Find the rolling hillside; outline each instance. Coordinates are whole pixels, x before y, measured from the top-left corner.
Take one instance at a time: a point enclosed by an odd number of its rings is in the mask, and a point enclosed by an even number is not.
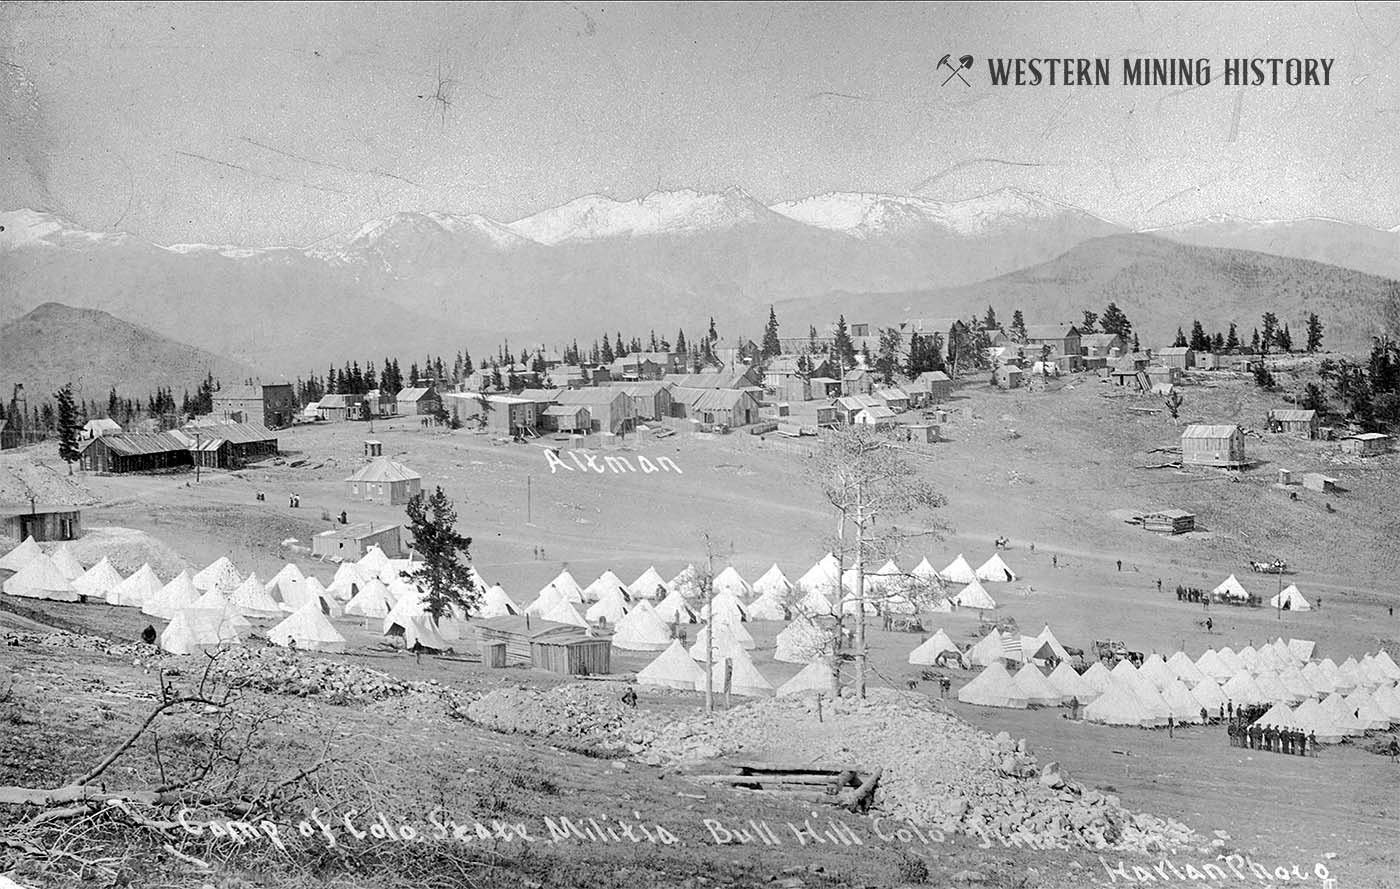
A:
[[[208,372],[227,384],[255,376],[257,371],[246,365],[172,340],[101,311],[75,308],[56,303],[47,303],[0,327],[0,385],[7,400],[14,384],[21,382],[32,397],[46,397],[70,380],[78,397],[104,403],[112,386],[125,397],[144,398],[159,387],[171,387],[178,401],[185,389],[193,391]]]
[[[1400,282],[1322,263],[1246,251],[1193,246],[1147,235],[1131,234],[1091,240],[1050,261],[975,284],[949,288],[895,292],[833,292],[817,298],[786,301],[776,307],[777,315],[790,329],[825,323],[843,312],[849,320],[885,324],[912,318],[968,317],[992,305],[1005,321],[1016,308],[1023,311],[1028,323],[1080,322],[1083,308],[1101,312],[1110,300],[1117,302],[1133,322],[1144,345],[1168,345],[1179,325],[1189,330],[1192,319],[1200,319],[1208,331],[1223,330],[1233,321],[1239,325],[1241,337],[1247,339],[1264,311],[1273,311],[1291,327],[1297,343],[1306,314],[1316,312],[1325,323],[1324,347],[1335,350],[1365,347],[1379,327],[1379,309],[1385,299],[1400,288]]]

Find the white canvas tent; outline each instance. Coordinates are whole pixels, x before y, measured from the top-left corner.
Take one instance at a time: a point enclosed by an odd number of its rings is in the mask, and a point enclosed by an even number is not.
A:
[[[568,602],[584,602],[583,590],[567,569],[564,569],[545,588],[552,587]]]
[[[668,626],[660,618],[649,601],[643,599],[617,623],[611,641],[612,646],[623,650],[642,651],[662,651],[669,647],[672,640]]]
[[[108,593],[106,598],[107,604],[126,607],[142,607],[147,600],[155,596],[163,585],[147,562],[134,572]]]
[[[623,602],[627,602],[629,599],[626,586],[616,574],[609,569],[605,571],[582,592],[583,601],[592,603],[600,601],[604,596],[620,596]]]
[[[995,553],[975,571],[976,579],[991,582],[1009,582],[1017,580],[1017,576],[1010,568],[1001,557],[999,553]]]
[[[389,566],[390,560],[379,546],[373,544],[368,547],[365,554],[357,563],[365,577],[377,576]]]
[[[197,590],[204,591],[215,589],[230,591],[237,588],[242,580],[230,559],[225,556],[221,556],[205,568],[193,575],[192,582]]]
[[[693,564],[689,564],[672,578],[668,583],[668,589],[679,593],[683,597],[689,600],[704,598],[705,592],[701,587],[699,573]]]
[[[482,618],[500,617],[519,614],[521,609],[499,584],[484,589],[475,617]]]
[[[63,542],[49,555],[54,564],[67,579],[71,582],[76,580],[83,576],[85,570],[73,553],[67,542]]]
[[[1082,706],[1090,703],[1098,697],[1100,692],[1084,680],[1070,665],[1068,661],[1061,661],[1049,674],[1046,679],[1063,696],[1063,700],[1068,702],[1076,698]]]
[[[834,648],[835,637],[831,631],[807,618],[798,616],[776,637],[774,659],[786,663],[807,664],[819,659],[824,659]]]
[[[988,610],[997,608],[996,603],[981,584],[975,578],[953,598],[953,603],[959,607],[980,610]]]
[[[629,593],[634,600],[644,600],[658,601],[665,598],[667,590],[664,578],[657,572],[654,566],[649,566],[628,588]]]
[[[604,621],[609,625],[617,625],[627,614],[629,607],[623,587],[609,582],[596,588],[597,599],[587,609],[585,615],[588,622],[593,623]]]
[[[754,593],[761,597],[766,596],[772,596],[779,600],[785,598],[792,588],[791,584],[775,562],[752,586]]]
[[[1000,632],[993,628],[986,636],[975,644],[966,654],[966,660],[972,666],[984,667],[994,664],[1001,664],[1003,657],[1003,644]]]
[[[1062,692],[1051,683],[1046,678],[1034,664],[1026,663],[1013,675],[1014,682],[1024,695],[1028,704],[1043,706],[1057,706],[1063,703],[1065,698]]]
[[[367,584],[371,578],[366,577],[356,563],[343,561],[337,569],[331,583],[327,586],[327,590],[340,601],[348,602],[354,598]]]
[[[194,588],[189,571],[182,571],[158,592],[146,600],[142,607],[142,613],[167,620],[172,619],[180,608],[192,607],[197,603],[200,593]]]
[[[720,657],[719,652],[732,647],[747,650],[755,648],[756,642],[741,623],[724,619],[722,616],[715,621],[706,624],[696,633],[696,641],[690,650],[690,654],[695,660],[703,662],[706,658],[710,635],[713,631],[715,657]]]
[[[6,581],[0,589],[9,594],[20,597],[72,602],[78,601],[79,595],[68,578],[62,572],[49,556],[40,553],[26,560],[24,567]]]
[[[732,694],[741,696],[758,697],[772,696],[775,692],[775,688],[767,679],[763,677],[747,652],[741,648],[727,651],[723,654],[716,654],[712,672],[714,693],[723,693],[727,658],[730,663],[730,689]],[[703,675],[696,687],[696,691],[704,691],[706,684]]]
[[[1249,599],[1249,594],[1238,580],[1234,574],[1230,574],[1226,579],[1212,591],[1212,596],[1216,598],[1242,601]]]
[[[344,652],[346,641],[322,612],[317,601],[311,599],[269,631],[268,638],[272,643],[280,646],[312,651],[338,653]]]
[[[951,652],[960,657],[959,649],[943,629],[939,628],[933,635],[911,651],[908,657],[908,663],[912,665],[932,666],[936,664],[938,655],[944,652]]]
[[[733,566],[728,566],[712,581],[712,588],[716,596],[725,595],[741,598],[751,596],[754,590]]]
[[[691,609],[682,593],[678,590],[671,590],[655,609],[658,616],[667,624],[681,623],[686,624],[695,623],[699,620],[693,609]]]
[[[641,686],[662,687],[684,690],[704,690],[705,670],[687,654],[683,645],[679,640],[673,640],[659,656],[637,674],[638,682]]]
[[[395,603],[384,583],[376,577],[366,583],[350,600],[345,607],[345,615],[367,618],[385,618],[393,608]]]
[[[998,660],[988,666],[972,680],[959,690],[957,696],[960,702],[974,705],[1007,708],[1025,709],[1029,702],[1024,693]]]
[[[701,607],[699,613],[702,620],[709,620],[712,611],[721,618],[740,622],[748,620],[746,609],[740,601],[734,594],[727,592],[722,593],[716,592],[712,599]]]
[[[81,595],[93,599],[106,600],[109,594],[121,584],[123,579],[104,555],[100,560],[77,579],[72,582],[74,589]]]
[[[791,679],[779,686],[776,693],[777,697],[785,697],[806,694],[818,694],[829,697],[834,697],[836,687],[835,678],[829,665],[819,661],[814,661],[806,666]]]
[[[797,586],[809,594],[818,594],[830,604],[830,597],[836,595],[840,585],[840,563],[830,551],[802,575],[797,582]]]
[[[745,608],[748,618],[757,621],[780,621],[789,619],[789,611],[784,602],[785,593],[780,593],[769,591],[760,595],[749,603]]]
[[[220,612],[223,616],[223,622],[241,637],[252,629],[252,625],[236,606],[218,588],[211,588],[200,597],[193,607],[197,610],[210,610]]]
[[[411,650],[416,646],[425,650],[440,652],[452,651],[454,647],[453,642],[447,638],[443,631],[443,627],[434,623],[429,615],[422,614],[407,618],[406,623],[398,625],[406,649]],[[451,618],[444,617],[444,623],[453,622]]]
[[[1295,584],[1291,584],[1279,593],[1272,597],[1269,602],[1271,608],[1299,612],[1311,611],[1311,605],[1303,596]]]
[[[42,549],[31,535],[0,559],[0,570],[5,570],[17,572],[24,568],[32,558],[43,553]]]
[[[212,651],[226,645],[238,644],[240,640],[238,631],[228,622],[226,613],[219,609],[186,607],[178,610],[158,638],[160,648],[172,654],[183,655]]]
[[[975,572],[962,553],[959,553],[957,557],[938,574],[941,580],[947,583],[956,584],[970,584],[976,582],[977,578]]]
[[[1165,724],[1165,718],[1154,715],[1139,698],[1130,682],[1115,678],[1104,693],[1084,709],[1084,717],[1087,721],[1108,725],[1143,727]]]

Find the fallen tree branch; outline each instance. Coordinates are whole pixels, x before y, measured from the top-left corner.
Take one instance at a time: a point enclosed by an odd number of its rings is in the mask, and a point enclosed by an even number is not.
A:
[[[45,807],[75,803],[103,803],[114,799],[153,806],[165,806],[192,801],[196,796],[182,793],[163,793],[152,790],[128,790],[108,791],[83,785],[72,784],[59,788],[32,788],[13,786],[0,787],[0,805],[34,805]],[[73,812],[61,817],[70,817],[83,813]]]
[[[101,775],[124,753],[132,747],[162,713],[176,706],[189,703],[195,703],[218,707],[224,707],[227,702],[219,702],[196,696],[185,696],[166,700],[153,709],[144,721],[129,737],[93,768],[73,782],[74,785],[86,785]]]

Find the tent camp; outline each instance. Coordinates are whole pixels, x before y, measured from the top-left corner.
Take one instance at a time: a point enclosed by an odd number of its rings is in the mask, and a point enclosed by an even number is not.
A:
[[[728,566],[712,581],[712,588],[716,596],[725,595],[736,597],[746,597],[751,596],[753,592],[752,588],[733,566]]]
[[[609,569],[604,571],[598,578],[582,591],[583,601],[592,603],[600,601],[604,596],[620,596],[622,601],[626,603],[630,601],[626,586],[616,574]]]
[[[945,652],[950,652],[957,656],[951,660],[956,664],[960,656],[959,649],[941,627],[931,637],[911,651],[908,657],[908,663],[912,665],[932,666],[936,664],[938,655]]]
[[[303,650],[336,653],[344,653],[346,641],[322,612],[317,601],[311,599],[269,631],[268,638],[273,644]]]
[[[775,562],[752,586],[753,590],[759,597],[768,596],[781,600],[791,591],[792,585]]]
[[[148,563],[130,575],[116,587],[109,592],[106,598],[107,604],[128,607],[142,607],[148,599],[156,595],[163,586]]]
[[[1237,704],[1256,705],[1273,703],[1268,696],[1259,688],[1248,672],[1240,672],[1233,676],[1222,685],[1221,690],[1228,700]]]
[[[1061,661],[1046,677],[1047,681],[1061,694],[1064,701],[1068,702],[1077,699],[1081,705],[1088,704],[1097,698],[1101,693],[1084,680],[1083,677],[1074,670],[1067,661]]]
[[[1137,671],[1149,680],[1160,691],[1177,678],[1174,672],[1168,667],[1166,662],[1161,655],[1154,652],[1146,657]]]
[[[836,687],[835,678],[829,665],[824,662],[812,662],[792,678],[777,688],[776,697],[785,697],[806,694],[818,694],[834,698]]]
[[[748,620],[747,611],[735,594],[727,592],[723,593],[716,592],[710,601],[701,606],[699,614],[702,620],[709,620],[712,611],[721,618],[740,622]]]
[[[78,601],[79,595],[70,581],[48,556],[41,553],[26,560],[24,567],[6,581],[0,589],[9,594],[20,597],[73,602]]]
[[[611,643],[615,648],[637,651],[662,651],[669,647],[672,641],[669,627],[662,621],[649,601],[643,599],[617,622]]]
[[[780,621],[789,619],[789,611],[784,602],[784,597],[788,594],[769,591],[760,595],[749,603],[745,608],[748,618],[757,621]]]
[[[1001,663],[997,661],[988,666],[972,680],[959,690],[957,695],[959,702],[981,706],[1025,709],[1029,703],[1027,697]]]
[[[499,617],[519,614],[521,609],[499,584],[485,588],[474,616],[482,618]]]
[[[72,582],[74,589],[81,595],[90,599],[106,601],[108,595],[124,580],[104,555],[100,560],[80,577]]]
[[[835,643],[834,633],[821,625],[805,617],[798,616],[776,637],[775,660],[787,663],[807,664],[819,659],[823,659],[833,651]]]
[[[625,589],[622,585],[609,582],[595,588],[597,599],[586,609],[585,618],[591,623],[604,622],[609,625],[617,625],[626,615],[630,606],[625,593]],[[589,591],[585,591],[586,597]]]
[[[961,552],[955,559],[938,574],[945,583],[958,584],[970,584],[976,582],[977,578],[976,574]]]
[[[975,644],[966,653],[966,660],[972,666],[984,667],[995,663],[1000,664],[1004,655],[1004,649],[1001,635],[997,629],[991,629],[989,633]]]
[[[1205,707],[1212,716],[1220,717],[1229,702],[1215,681],[1207,678],[1191,686],[1192,694],[1201,705]]]
[[[350,600],[345,606],[345,615],[367,618],[382,618],[387,616],[394,606],[394,602],[383,582],[376,577],[366,583]]]
[[[1197,724],[1202,722],[1201,712],[1203,705],[1179,679],[1171,678],[1161,690],[1162,697],[1169,709],[1170,713],[1177,724]]]
[[[1034,664],[1026,663],[1013,676],[1016,686],[1023,692],[1028,704],[1042,706],[1058,706],[1065,701],[1064,695],[1051,683],[1046,678]]]
[[[638,683],[643,686],[662,687],[684,690],[704,689],[705,670],[688,655],[682,643],[678,640],[673,640],[659,656],[637,674]]]
[[[213,651],[223,646],[236,644],[240,641],[238,631],[228,623],[225,612],[217,608],[213,609],[186,607],[178,610],[158,638],[160,648],[172,654],[183,655]]]
[[[153,596],[149,597],[142,606],[142,613],[167,620],[172,619],[180,608],[193,607],[199,598],[199,592],[194,588],[189,571],[182,571]]]
[[[1115,677],[1105,692],[1084,710],[1085,721],[1108,725],[1142,727],[1165,724],[1165,716],[1157,717],[1141,701],[1131,683]]]
[[[0,570],[5,570],[17,572],[26,566],[31,559],[38,555],[42,554],[42,549],[31,535],[0,559]]]
[[[988,610],[997,608],[996,603],[981,584],[975,578],[953,598],[953,603],[961,608],[981,610]]]
[[[212,588],[203,594],[194,605],[194,610],[203,610],[216,611],[223,615],[222,623],[226,625],[241,637],[252,629],[252,625],[236,606],[218,588]]]
[[[1207,649],[1195,662],[1196,669],[1206,677],[1221,682],[1225,681],[1234,675],[1234,671],[1223,662],[1217,652],[1212,649]]]
[[[1095,661],[1081,676],[1082,681],[1099,694],[1105,692],[1111,683],[1112,679],[1111,673],[1102,661]]]
[[[1212,597],[1218,600],[1245,601],[1249,599],[1250,595],[1232,573],[1222,583],[1212,590]]]
[[[221,556],[205,568],[193,575],[192,582],[197,590],[204,591],[216,588],[227,591],[231,591],[239,586],[242,580],[230,559],[225,556]]]
[[[666,596],[655,608],[657,614],[666,624],[688,624],[698,622],[698,617],[688,604],[685,598],[679,590],[672,590]]]
[[[628,586],[629,595],[635,600],[645,599],[658,602],[666,596],[667,592],[664,578],[657,572],[654,566],[650,566]]]
[[[71,583],[84,575],[85,570],[73,553],[67,542],[63,542],[49,555],[54,564]]]
[[[718,620],[703,626],[696,634],[696,641],[690,650],[691,657],[700,662],[706,661],[711,631],[714,635],[713,652],[715,658],[722,657],[721,652],[733,648],[750,650],[756,647],[755,641],[741,623],[724,619],[722,615]]]
[[[991,557],[978,568],[975,573],[978,580],[991,582],[1009,582],[1017,580],[1017,576],[1004,561],[998,553],[994,553]]]
[[[1279,593],[1272,597],[1269,602],[1271,608],[1278,610],[1285,610],[1299,612],[1311,611],[1311,605],[1302,595],[1295,584],[1290,584]]]
[[[1182,651],[1177,651],[1168,658],[1166,663],[1176,677],[1189,685],[1193,685],[1205,678],[1204,674],[1197,668],[1195,663]]]

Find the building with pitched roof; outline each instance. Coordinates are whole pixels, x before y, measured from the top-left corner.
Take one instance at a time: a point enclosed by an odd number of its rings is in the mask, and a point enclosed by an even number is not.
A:
[[[353,499],[394,505],[405,503],[421,490],[421,476],[406,466],[388,458],[378,458],[372,460],[344,480],[350,485],[350,495]]]
[[[1237,468],[1246,463],[1243,431],[1237,426],[1197,424],[1186,427],[1181,436],[1182,465]]]
[[[299,409],[293,385],[287,382],[223,385],[212,395],[212,417],[238,422],[253,422],[269,428],[279,428],[293,424]]]

